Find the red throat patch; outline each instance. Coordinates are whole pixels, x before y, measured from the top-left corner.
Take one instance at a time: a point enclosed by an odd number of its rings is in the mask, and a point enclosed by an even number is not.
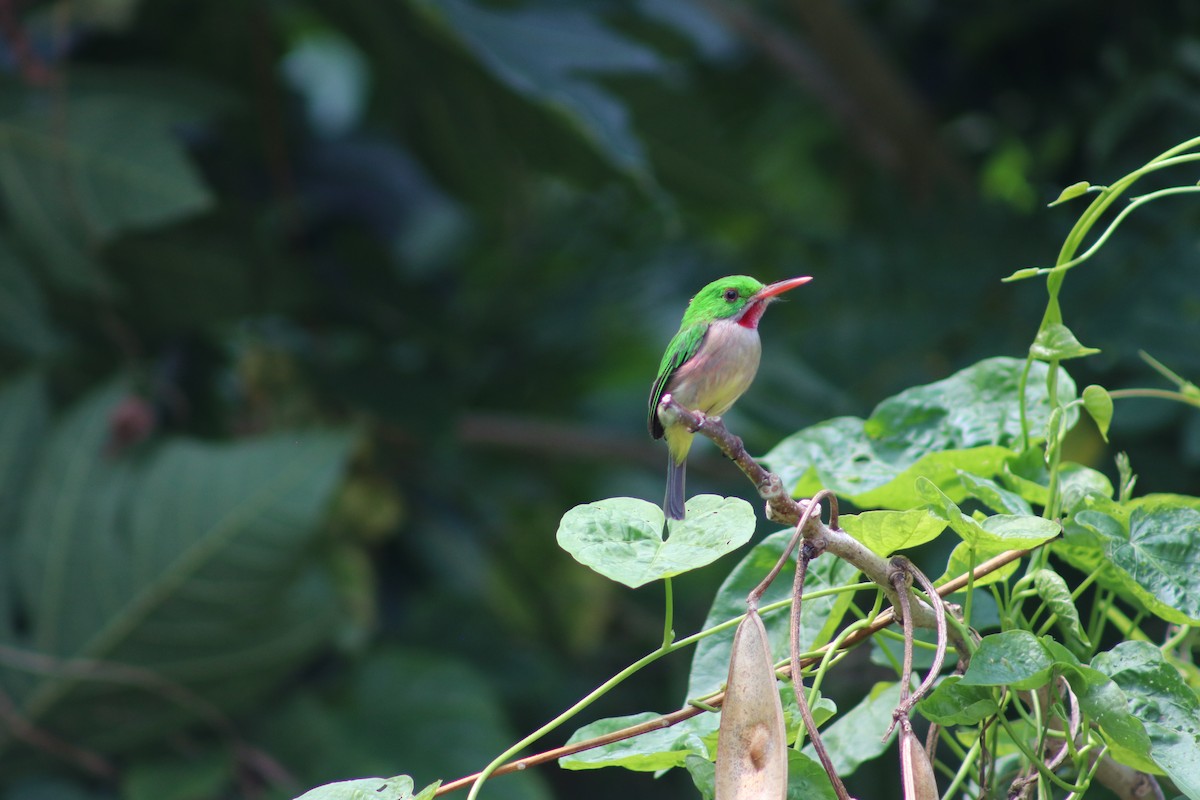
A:
[[[765,310],[767,303],[761,300],[749,304],[737,321],[739,325],[751,329],[757,329],[758,324]]]

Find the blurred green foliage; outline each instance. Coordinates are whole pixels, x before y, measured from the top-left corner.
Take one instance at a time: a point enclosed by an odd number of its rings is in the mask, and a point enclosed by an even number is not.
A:
[[[815,275],[790,308],[764,322],[764,368],[728,422],[758,452],[827,417],[867,414],[881,398],[992,355],[1023,355],[1044,304],[1038,283],[1000,284],[1016,268],[1050,265],[1073,214],[1043,207],[1077,179],[1103,184],[1195,132],[1200,117],[1200,7],[1184,0],[1096,13],[1083,2],[937,4],[664,0],[489,3],[478,0],[257,0],[240,4],[82,0],[0,5],[0,406],[0,781],[4,797],[287,797],[324,780],[409,771],[422,782],[477,770],[511,739],[564,707],[660,638],[656,594],[617,590],[558,550],[552,535],[567,508],[614,494],[659,498],[663,455],[643,434],[645,396],[660,354],[693,290],[719,274]],[[1200,375],[1196,205],[1162,201],[1130,221],[1064,297],[1078,338],[1103,350],[1074,375],[1113,388],[1159,381],[1136,354],[1141,347],[1187,378]],[[1129,451],[1145,491],[1200,491],[1200,418],[1177,406],[1140,400],[1118,403],[1107,450],[1097,434],[1071,440],[1072,458],[1113,474],[1108,452]],[[650,779],[552,770],[489,784],[489,797],[639,797],[691,791],[686,776]],[[645,677],[597,707],[601,715],[677,705],[687,677],[681,664]],[[700,625],[720,574],[679,578],[677,629]],[[698,451],[691,490],[749,495],[730,467]]]

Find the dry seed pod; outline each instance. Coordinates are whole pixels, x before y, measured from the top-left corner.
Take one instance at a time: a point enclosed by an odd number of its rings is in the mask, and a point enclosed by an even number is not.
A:
[[[715,771],[715,800],[785,800],[787,789],[787,751],[784,718],[765,628],[756,610],[752,610],[738,627],[733,642],[726,693],[722,706]]]
[[[938,800],[939,796],[934,772],[925,749],[914,733],[906,718],[900,723],[900,753],[903,793],[905,800]]]

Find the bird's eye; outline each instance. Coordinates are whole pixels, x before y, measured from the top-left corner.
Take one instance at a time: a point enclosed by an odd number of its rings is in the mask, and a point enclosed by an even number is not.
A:
[[[733,302],[737,300],[739,296],[738,290],[731,288],[724,290],[723,297],[728,302]]]

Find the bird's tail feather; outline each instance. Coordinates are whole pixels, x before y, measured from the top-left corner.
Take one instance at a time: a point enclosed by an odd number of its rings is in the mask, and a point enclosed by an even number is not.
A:
[[[668,459],[667,485],[664,503],[664,510],[668,518],[681,521],[685,516],[685,475],[686,461],[676,462],[672,454]]]

